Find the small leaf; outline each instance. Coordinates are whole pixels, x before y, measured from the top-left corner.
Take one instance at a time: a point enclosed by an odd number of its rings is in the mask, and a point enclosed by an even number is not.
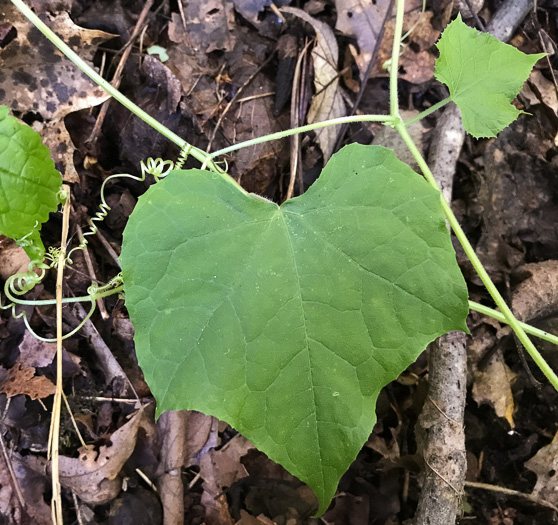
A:
[[[375,403],[380,389],[399,375],[435,338],[450,330],[466,330],[467,292],[445,225],[439,194],[385,147],[350,145],[333,156],[314,185],[303,195],[280,205],[244,194],[225,179],[200,170],[174,171],[142,196],[125,229],[121,258],[128,309],[136,330],[135,342],[138,359],[157,402],[157,411],[195,409],[228,422],[266,454],[309,485],[320,499],[320,514],[326,510],[341,477],[367,439],[375,422]]]
[[[56,211],[60,200],[58,193],[62,182],[61,175],[55,168],[48,149],[41,141],[41,136],[28,126],[9,115],[9,108],[0,105],[0,233],[17,240],[26,237],[26,242],[22,245],[32,260],[42,259],[44,248],[38,234],[41,224],[47,220],[50,212]]]
[[[517,118],[521,112],[510,103],[517,95],[534,65],[544,54],[527,55],[513,47],[501,42],[490,34],[481,33],[465,24],[459,16],[445,29],[437,45],[441,55],[436,62],[436,78],[448,86],[452,99],[461,109],[465,130],[476,138],[495,136]]]

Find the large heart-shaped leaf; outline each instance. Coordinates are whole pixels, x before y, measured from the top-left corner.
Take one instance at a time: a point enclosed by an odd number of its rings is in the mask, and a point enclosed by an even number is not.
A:
[[[533,66],[544,54],[527,55],[512,46],[503,43],[488,33],[481,33],[465,24],[459,15],[444,31],[437,45],[441,55],[436,61],[436,78],[448,86],[452,99],[461,109],[464,126],[467,132],[476,137],[494,137],[518,117],[521,112],[510,103],[517,95],[527,78]]]
[[[199,170],[173,172],[142,196],[126,227],[121,258],[127,305],[135,328],[138,359],[158,404],[157,411],[192,409],[216,416],[234,426],[263,451],[309,485],[319,497],[321,513],[327,508],[340,478],[367,439],[375,422],[375,402],[381,388],[400,374],[433,339],[450,330],[466,330],[467,293],[444,222],[439,194],[387,149],[376,146],[350,145],[332,157],[317,182],[302,196],[280,205],[244,194],[224,178]]]
[[[38,234],[41,224],[47,220],[50,212],[56,211],[60,200],[59,192],[62,181],[60,173],[56,170],[48,149],[41,141],[40,135],[31,128],[9,115],[9,109],[5,106],[0,106],[0,233],[17,240],[27,237],[24,246],[32,260],[42,260],[44,248]]]

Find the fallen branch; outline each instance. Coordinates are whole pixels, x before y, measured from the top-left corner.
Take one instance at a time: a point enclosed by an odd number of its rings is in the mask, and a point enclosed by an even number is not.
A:
[[[418,423],[417,441],[421,447],[425,464],[424,469],[422,489],[414,521],[416,525],[450,525],[454,523],[459,509],[466,471],[466,455],[463,422],[466,393],[466,337],[464,333],[452,332],[442,337],[430,346],[429,361],[429,393]],[[439,120],[434,135],[429,160],[433,172],[446,200],[451,202],[455,169],[465,135],[458,106],[448,107]],[[507,0],[495,14],[487,28],[489,32],[502,41],[507,41],[517,28],[532,6],[532,0]]]

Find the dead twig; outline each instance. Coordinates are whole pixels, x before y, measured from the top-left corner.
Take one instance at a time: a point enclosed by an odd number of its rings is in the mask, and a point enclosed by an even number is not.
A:
[[[117,89],[120,86],[123,70],[133,48],[133,43],[142,30],[144,24],[149,11],[154,4],[154,0],[147,0],[139,16],[131,36],[127,43],[125,44],[124,51],[118,65],[111,84]],[[112,99],[110,98],[102,105],[93,129],[89,137],[86,142],[89,144],[94,144],[97,140],[102,126]]]
[[[356,114],[356,112],[364,94],[365,88],[378,54],[383,37],[386,25],[392,13],[395,0],[390,0],[390,3],[388,7],[379,33],[374,47],[373,52],[363,76],[362,75],[360,88],[354,103],[348,116],[352,116]],[[348,128],[348,124],[342,124],[340,127],[335,146],[333,150],[335,152],[340,148],[346,132]]]
[[[292,85],[290,122],[292,128],[300,126],[300,95],[302,91],[301,77],[302,65],[311,42],[310,40],[300,52],[296,62]],[[290,177],[289,184],[285,200],[290,199],[294,193],[294,185],[300,170],[300,135],[296,134],[291,137],[290,166]]]
[[[186,442],[188,413],[184,411],[166,411],[160,418],[157,424],[158,430],[162,443],[160,455],[163,472],[159,476],[157,482],[163,508],[164,525],[184,525],[184,487],[182,477],[182,471],[186,458]]]
[[[507,488],[489,484],[476,482],[466,482],[464,484],[466,488],[486,490],[524,499],[534,504],[551,509],[556,512],[558,512],[558,508],[554,505],[546,500],[539,498],[535,496]]]
[[[429,359],[430,366],[429,379],[429,395],[435,405],[427,402],[419,419],[419,435],[423,441],[423,452],[428,468],[424,474],[424,481],[414,521],[415,525],[452,525],[455,521],[459,506],[459,494],[463,489],[466,470],[466,455],[462,423],[465,405],[466,365],[466,349],[465,334],[453,332],[447,334],[431,345]],[[438,122],[432,141],[429,162],[446,200],[451,201],[455,168],[463,143],[465,134],[458,107],[454,106],[446,109]],[[488,27],[488,31],[501,40],[507,41],[531,8],[533,0],[507,0],[495,14]]]
[[[139,400],[139,398],[132,384],[111,351],[102,338],[92,322],[88,319],[80,330],[79,333],[86,337],[94,350],[98,360],[101,369],[105,376],[106,381],[110,384],[116,378],[121,384],[120,393],[125,395],[129,392]],[[78,303],[74,303],[64,310],[64,316],[68,320],[70,325],[77,326],[87,315],[82,306]]]
[[[58,261],[56,285],[56,367],[57,374],[56,389],[53,404],[48,444],[48,455],[51,460],[52,492],[51,506],[52,520],[55,525],[63,525],[62,502],[62,497],[59,472],[59,449],[61,406],[63,394],[62,385],[63,381],[62,372],[62,357],[63,353],[62,342],[63,335],[62,318],[62,303],[64,270],[66,262],[66,247],[69,229],[70,205],[70,187],[63,184],[62,189],[66,192],[66,199],[63,210],[61,245]]]
[[[26,508],[25,500],[10,459],[5,442],[1,431],[0,433],[0,446],[2,450],[3,459],[6,466],[8,470],[13,487],[18,499],[20,505],[22,509]]]

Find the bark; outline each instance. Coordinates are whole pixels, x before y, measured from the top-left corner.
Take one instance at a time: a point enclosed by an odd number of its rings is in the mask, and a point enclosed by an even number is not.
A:
[[[188,411],[167,411],[162,414],[157,423],[159,434],[162,440],[161,449],[161,462],[164,472],[159,476],[157,483],[163,509],[164,525],[184,525],[184,489],[182,477],[182,468],[185,462]]]

